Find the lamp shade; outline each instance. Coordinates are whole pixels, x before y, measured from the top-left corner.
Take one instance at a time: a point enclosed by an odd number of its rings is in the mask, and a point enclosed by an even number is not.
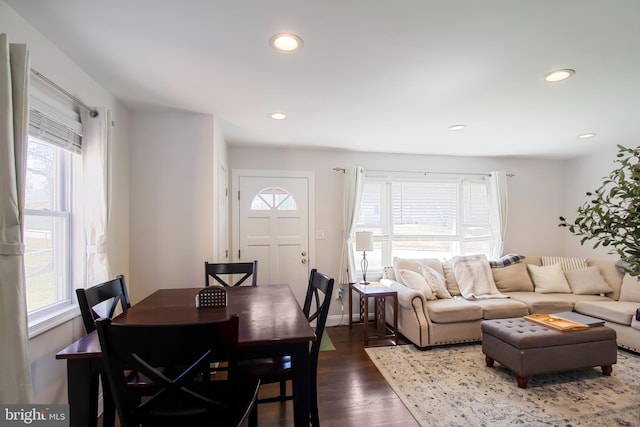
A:
[[[368,252],[373,251],[373,233],[365,231],[363,232],[356,232],[356,251],[363,252]]]

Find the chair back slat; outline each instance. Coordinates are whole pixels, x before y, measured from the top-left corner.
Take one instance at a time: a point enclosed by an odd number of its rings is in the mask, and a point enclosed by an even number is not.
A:
[[[254,260],[253,262],[231,263],[210,263],[205,261],[205,286],[210,286],[210,278],[213,278],[216,282],[225,287],[241,286],[247,279],[251,278],[251,286],[257,286],[257,277],[258,261]],[[234,281],[234,275],[242,275],[239,279]]]

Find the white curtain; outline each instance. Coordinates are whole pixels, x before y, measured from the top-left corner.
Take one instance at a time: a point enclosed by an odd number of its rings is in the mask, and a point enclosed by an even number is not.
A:
[[[25,44],[9,44],[7,34],[0,34],[0,343],[0,403],[32,403],[32,388],[28,349],[28,325],[27,316],[24,253],[24,206],[26,170],[26,152],[28,140],[28,110],[29,54]]]
[[[491,226],[495,240],[493,248],[492,258],[499,258],[502,254],[504,246],[504,239],[507,223],[507,175],[505,171],[495,171],[490,174],[488,181],[488,191],[490,211],[490,220]]]
[[[356,224],[359,214],[360,204],[364,187],[364,172],[362,167],[347,167],[344,172],[343,201],[343,242],[340,273],[340,284],[355,283],[355,265],[353,252],[354,236]]]
[[[98,114],[95,118],[91,116],[91,112],[85,109],[81,109],[81,119],[83,132],[82,145],[83,178],[84,182],[84,219],[87,250],[87,286],[93,286],[111,279],[111,274],[107,251],[108,218],[109,214],[108,139],[108,116],[106,108],[97,108]]]

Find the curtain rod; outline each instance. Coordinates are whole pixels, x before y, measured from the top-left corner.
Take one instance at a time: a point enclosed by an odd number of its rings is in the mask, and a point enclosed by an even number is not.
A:
[[[97,117],[99,113],[95,108],[89,106],[72,94],[67,91],[63,88],[39,72],[32,68],[30,68],[31,73],[38,77],[51,86],[60,92],[80,105],[86,109],[90,112],[91,117]]]
[[[404,173],[415,174],[430,175],[428,174],[441,175],[462,175],[485,176],[491,176],[491,173],[479,173],[457,172],[443,172],[421,171],[405,171],[383,170],[365,170],[365,172],[390,173],[396,173],[400,174]],[[335,167],[332,170],[342,172],[346,172],[345,168]],[[513,174],[507,174],[508,177],[512,177],[516,175]]]

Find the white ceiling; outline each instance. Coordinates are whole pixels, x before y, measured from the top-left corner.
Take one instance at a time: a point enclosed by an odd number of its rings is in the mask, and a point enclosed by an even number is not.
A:
[[[210,114],[221,119],[228,144],[324,147],[363,151],[425,154],[567,158],[617,144],[636,146],[640,120],[640,1],[636,0],[134,0],[5,0],[13,8],[129,108],[170,108]],[[268,46],[269,36],[284,31],[297,33],[304,41],[303,48],[294,53],[281,53]],[[575,77],[552,85],[542,80],[546,72],[559,68],[576,69]],[[289,119],[275,122],[268,115],[275,111],[285,112]],[[450,132],[447,127],[459,123],[468,125],[464,131]],[[579,140],[577,134],[597,132],[595,139]]]

